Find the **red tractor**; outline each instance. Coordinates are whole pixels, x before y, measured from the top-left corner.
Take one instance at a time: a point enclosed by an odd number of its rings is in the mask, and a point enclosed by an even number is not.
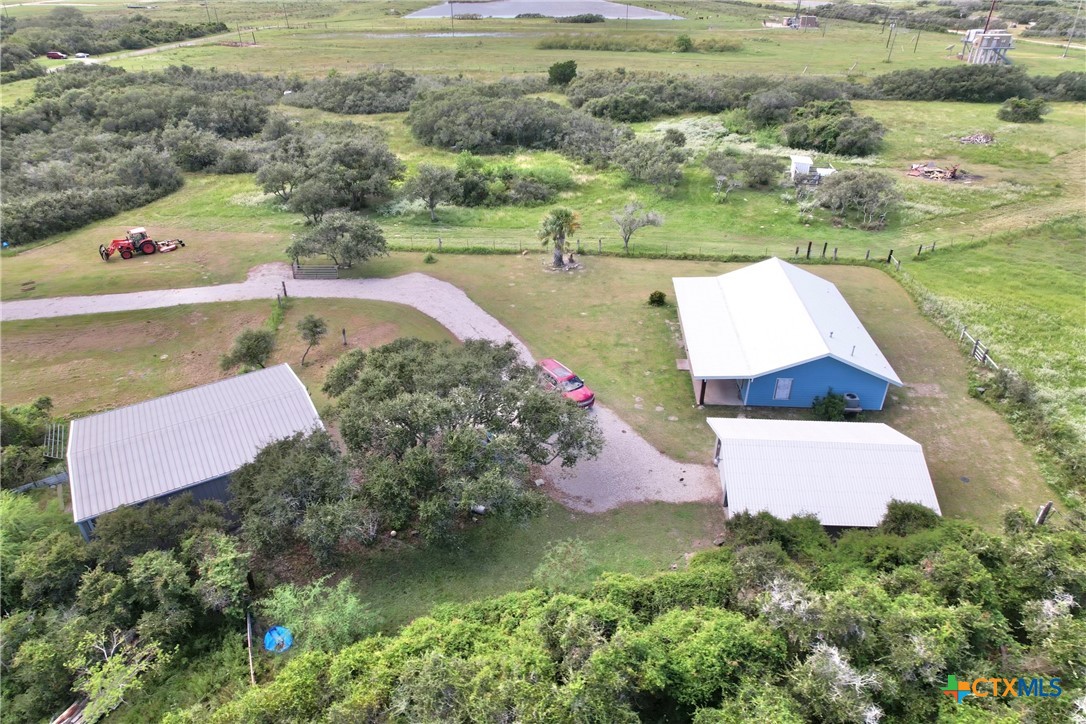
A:
[[[163,253],[170,252],[186,245],[181,239],[158,241],[151,239],[145,227],[138,227],[128,230],[124,239],[114,239],[109,246],[100,245],[99,252],[103,261],[108,261],[113,254],[119,252],[122,259],[130,259],[137,253],[148,255],[158,252]]]

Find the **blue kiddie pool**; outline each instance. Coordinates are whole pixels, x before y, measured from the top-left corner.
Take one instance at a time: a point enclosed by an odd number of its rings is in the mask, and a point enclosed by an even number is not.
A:
[[[276,653],[281,653],[291,648],[293,641],[292,633],[287,628],[280,626],[275,626],[267,631],[264,638],[264,643],[266,650]]]

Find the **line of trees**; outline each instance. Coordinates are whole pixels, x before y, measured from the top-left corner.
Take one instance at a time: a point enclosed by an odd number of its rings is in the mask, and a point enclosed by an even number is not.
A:
[[[125,50],[135,50],[229,31],[229,27],[219,22],[197,23],[181,23],[169,20],[153,20],[141,14],[106,18],[94,18],[73,7],[54,7],[46,15],[14,17],[6,14],[3,19],[3,46],[0,51],[0,83],[44,74],[44,69],[33,61],[50,51],[59,51],[70,55],[80,51],[95,55]]]
[[[216,711],[200,704],[169,719],[172,724],[205,721],[221,724],[262,720],[271,710],[279,720],[528,721],[581,722],[689,721],[702,724],[837,722],[998,721],[1062,722],[1074,719],[1086,693],[1086,615],[1086,536],[1074,527],[1037,527],[1019,510],[1006,513],[1004,535],[984,532],[962,522],[943,520],[921,505],[893,502],[878,529],[849,531],[832,540],[814,518],[775,519],[767,515],[733,514],[721,548],[696,555],[685,570],[646,576],[604,574],[588,587],[567,589],[555,573],[583,566],[587,550],[575,543],[553,547],[539,588],[469,604],[442,606],[391,636],[366,638],[348,647],[296,656],[271,683],[245,690]],[[950,673],[962,679],[1009,675],[1042,677],[1048,697],[971,698],[961,703],[940,694]]]
[[[252,171],[266,150],[261,136],[272,118],[267,107],[279,97],[287,83],[270,77],[173,67],[156,73],[129,73],[105,66],[78,66],[37,80],[31,104],[0,113],[0,139],[4,161],[4,196],[0,211],[4,240],[11,245],[25,244],[148,203],[182,187],[181,170],[239,173]]]

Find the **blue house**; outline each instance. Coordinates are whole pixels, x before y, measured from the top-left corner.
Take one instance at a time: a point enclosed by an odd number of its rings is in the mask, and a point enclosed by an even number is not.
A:
[[[785,407],[811,407],[815,398],[831,391],[845,395],[851,409],[882,410],[889,385],[902,386],[901,381],[835,285],[782,260],[774,258],[716,277],[673,278],[689,368],[698,404]]]

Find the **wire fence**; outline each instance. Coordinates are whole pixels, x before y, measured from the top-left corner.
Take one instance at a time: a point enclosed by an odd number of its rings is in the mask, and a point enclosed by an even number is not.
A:
[[[586,256],[621,256],[699,260],[752,260],[775,256],[789,260],[828,262],[882,262],[892,264],[900,271],[901,263],[894,249],[884,250],[873,247],[861,247],[856,245],[832,246],[830,242],[807,241],[799,243],[781,241],[766,245],[742,241],[702,242],[695,240],[632,240],[627,247],[620,239],[574,237],[566,241],[566,252]],[[439,253],[500,254],[551,253],[550,246],[528,236],[509,236],[447,237],[437,234],[432,236],[398,235],[394,233],[385,235],[390,250]],[[919,245],[916,257],[934,252],[937,246],[934,242],[929,245]]]

